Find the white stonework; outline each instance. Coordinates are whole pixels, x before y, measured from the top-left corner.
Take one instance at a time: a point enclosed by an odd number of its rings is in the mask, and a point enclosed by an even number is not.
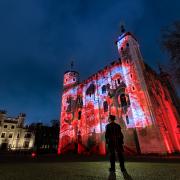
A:
[[[6,113],[6,111],[0,111],[0,150],[29,150],[33,148],[35,140],[35,136],[33,132],[28,129],[29,128],[24,126],[25,114],[21,113],[20,113],[18,117],[8,117]]]

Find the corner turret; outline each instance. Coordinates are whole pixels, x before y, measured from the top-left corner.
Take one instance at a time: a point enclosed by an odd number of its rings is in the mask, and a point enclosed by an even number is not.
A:
[[[72,70],[74,65],[74,64],[72,61],[71,64],[70,70],[66,71],[64,74],[63,89],[67,89],[78,84],[79,82],[79,73],[76,71]]]

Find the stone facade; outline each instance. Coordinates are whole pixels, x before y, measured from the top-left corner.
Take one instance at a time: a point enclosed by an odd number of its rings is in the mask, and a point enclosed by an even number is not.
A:
[[[33,148],[34,144],[35,137],[33,132],[28,129],[28,127],[25,127],[24,124],[25,119],[25,115],[24,113],[20,113],[18,117],[12,118],[14,117],[8,117],[6,111],[2,110],[0,112],[0,149],[3,150],[29,150]]]
[[[120,56],[118,60],[113,61],[110,65],[108,65],[82,82],[79,82],[79,73],[75,71],[67,71],[64,75],[64,79],[60,123],[60,137],[58,153],[64,153],[70,151],[75,151],[78,153],[91,153],[106,154],[105,141],[104,139],[105,127],[108,122],[108,117],[110,113],[116,116],[116,122],[120,124],[125,138],[125,151],[131,153],[140,153],[144,154],[151,153],[159,153],[157,154],[180,152],[180,127],[179,100],[172,82],[169,76],[161,70],[160,74],[157,73],[144,63],[136,38],[129,32],[123,32],[118,38],[116,44]]]

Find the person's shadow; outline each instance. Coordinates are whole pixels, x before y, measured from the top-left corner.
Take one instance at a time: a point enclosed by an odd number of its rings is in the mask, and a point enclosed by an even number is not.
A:
[[[111,171],[108,177],[108,180],[116,180],[116,173],[112,172]],[[126,172],[123,173],[124,180],[133,180],[131,176]]]
[[[133,180],[131,176],[126,172],[123,173],[124,180]]]
[[[116,173],[114,172],[110,172],[108,178],[108,180],[116,180]]]

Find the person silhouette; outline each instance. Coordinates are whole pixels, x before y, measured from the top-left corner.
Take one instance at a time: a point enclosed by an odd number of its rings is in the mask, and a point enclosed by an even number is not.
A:
[[[124,137],[121,131],[121,129],[120,125],[114,122],[116,118],[114,115],[109,115],[109,119],[110,123],[106,125],[106,130],[105,134],[106,144],[108,145],[108,149],[110,154],[110,163],[111,167],[109,169],[110,172],[115,172],[115,152],[117,152],[120,165],[121,172],[123,173],[123,174],[127,172],[125,168],[124,162],[124,158],[123,151],[124,153],[123,144],[124,144],[123,139]]]

